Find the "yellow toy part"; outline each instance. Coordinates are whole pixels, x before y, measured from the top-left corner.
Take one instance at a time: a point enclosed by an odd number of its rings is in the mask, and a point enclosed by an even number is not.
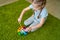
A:
[[[19,31],[23,29],[23,26],[20,26],[17,31],[17,32],[21,32]]]

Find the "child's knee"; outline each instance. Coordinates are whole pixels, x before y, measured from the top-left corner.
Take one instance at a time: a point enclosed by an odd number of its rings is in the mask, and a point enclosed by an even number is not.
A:
[[[25,21],[24,20],[24,25],[27,26],[27,22]]]

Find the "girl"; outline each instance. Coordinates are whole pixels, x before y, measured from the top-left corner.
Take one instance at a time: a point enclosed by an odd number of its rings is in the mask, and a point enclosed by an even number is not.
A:
[[[46,4],[46,0],[31,0],[31,5],[30,5],[24,9],[21,13],[20,17],[18,19],[19,24],[20,23],[22,19],[23,14],[27,11],[31,9],[34,11],[34,15],[33,13],[32,16],[26,20],[25,19],[24,23],[27,27],[28,24],[30,26],[28,27],[23,31],[28,32],[32,32],[36,30],[41,27],[42,27],[42,26],[46,20],[48,15],[48,14],[47,10],[45,6]]]

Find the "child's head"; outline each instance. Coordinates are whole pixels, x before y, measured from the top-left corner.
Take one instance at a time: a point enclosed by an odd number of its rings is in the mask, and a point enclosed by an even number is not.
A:
[[[46,0],[34,0],[32,3],[32,5],[35,7],[33,8],[40,9],[44,8],[46,4]]]
[[[30,0],[30,1],[34,7],[34,9],[40,9],[44,8],[46,4],[46,0]]]

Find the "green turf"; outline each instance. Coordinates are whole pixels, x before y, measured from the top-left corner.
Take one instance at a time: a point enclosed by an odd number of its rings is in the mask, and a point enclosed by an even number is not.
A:
[[[29,4],[29,3],[23,0],[19,0],[21,1],[18,1],[14,3],[1,7],[0,8],[0,40],[60,40],[60,20],[56,18],[49,14],[48,18],[46,22],[43,27],[42,27],[36,31],[27,35],[28,36],[18,36],[17,33],[17,29],[19,25],[17,21],[20,13],[21,13],[22,9],[30,5]],[[26,14],[24,14],[22,22],[22,26],[23,24],[24,20],[31,16],[32,12],[33,13],[30,9],[27,13],[26,11]]]

